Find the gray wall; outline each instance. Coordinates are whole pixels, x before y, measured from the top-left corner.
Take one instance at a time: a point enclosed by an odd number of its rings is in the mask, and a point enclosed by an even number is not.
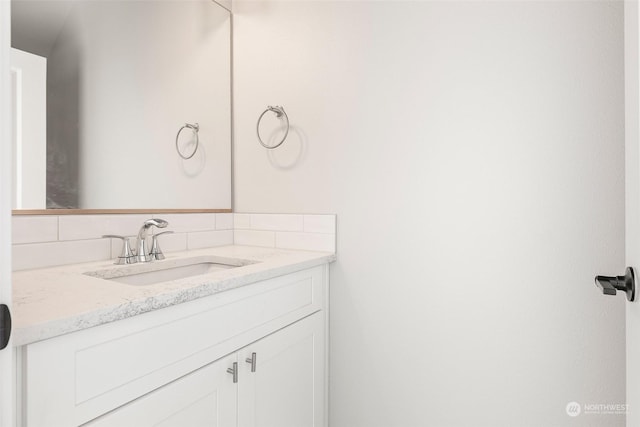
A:
[[[338,213],[338,259],[331,274],[331,427],[418,426],[454,427],[624,426],[625,416],[585,415],[570,419],[565,410],[567,403],[625,403],[624,300],[600,296],[592,283],[595,273],[624,271],[624,141],[623,6],[622,2],[306,2],[240,1],[234,4],[235,211],[240,212]],[[292,124],[291,135],[280,149],[268,153],[255,141],[255,120],[267,105],[284,105]]]

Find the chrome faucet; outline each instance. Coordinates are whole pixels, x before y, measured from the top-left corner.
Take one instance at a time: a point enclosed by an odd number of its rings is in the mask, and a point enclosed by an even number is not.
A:
[[[138,259],[133,250],[131,249],[129,239],[128,237],[119,235],[103,235],[102,238],[114,238],[121,239],[123,243],[122,246],[122,252],[118,257],[115,262],[116,265],[131,264],[137,263]]]
[[[164,220],[160,219],[147,219],[143,224],[138,233],[137,238],[137,242],[136,246],[137,250],[137,258],[138,262],[149,262],[155,259],[153,255],[152,257],[147,249],[146,239],[149,229],[153,226],[160,228],[165,228],[168,226],[168,222]]]

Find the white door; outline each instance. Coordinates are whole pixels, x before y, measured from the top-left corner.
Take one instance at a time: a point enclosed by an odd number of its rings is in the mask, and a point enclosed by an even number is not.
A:
[[[12,48],[11,53],[12,118],[13,122],[12,145],[13,170],[12,179],[13,200],[12,205],[14,209],[46,209],[46,82],[47,58]]]
[[[323,330],[324,314],[316,313],[239,351],[240,374],[238,406],[238,427],[324,427],[323,401],[324,397],[324,341]],[[252,360],[256,368],[252,372]]]
[[[236,361],[236,354],[232,354],[187,375],[93,421],[85,425],[95,427],[235,427],[237,423],[237,385],[228,371]]]
[[[0,303],[11,307],[11,173],[12,169],[11,160],[11,126],[10,67],[10,1],[0,1]],[[13,369],[13,353],[10,343],[4,350],[0,350],[0,427],[13,426],[13,398],[14,394]]]

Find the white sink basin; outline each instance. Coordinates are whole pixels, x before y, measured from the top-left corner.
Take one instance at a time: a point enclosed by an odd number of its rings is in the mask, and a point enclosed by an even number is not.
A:
[[[188,277],[206,274],[210,273],[214,271],[233,268],[237,266],[214,263],[198,263],[195,264],[158,270],[131,274],[118,277],[114,277],[107,279],[109,280],[132,285],[146,285],[180,279]]]
[[[240,267],[253,263],[245,260],[211,257],[199,257],[160,261],[156,262],[114,267],[109,269],[87,272],[83,274],[94,277],[131,285],[148,285],[212,273],[216,271]]]

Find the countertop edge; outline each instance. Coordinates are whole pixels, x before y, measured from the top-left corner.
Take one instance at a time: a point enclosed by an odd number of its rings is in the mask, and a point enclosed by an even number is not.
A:
[[[330,263],[336,260],[336,254],[324,254],[318,253],[317,257],[304,260],[295,260],[289,263],[271,266],[265,265],[266,268],[231,278],[225,278],[208,283],[191,287],[185,291],[179,289],[157,294],[115,305],[94,309],[88,312],[82,312],[75,315],[21,327],[16,327],[12,334],[11,343],[15,348],[63,335],[133,317],[138,315],[192,301],[242,287],[250,284],[321,265]]]

